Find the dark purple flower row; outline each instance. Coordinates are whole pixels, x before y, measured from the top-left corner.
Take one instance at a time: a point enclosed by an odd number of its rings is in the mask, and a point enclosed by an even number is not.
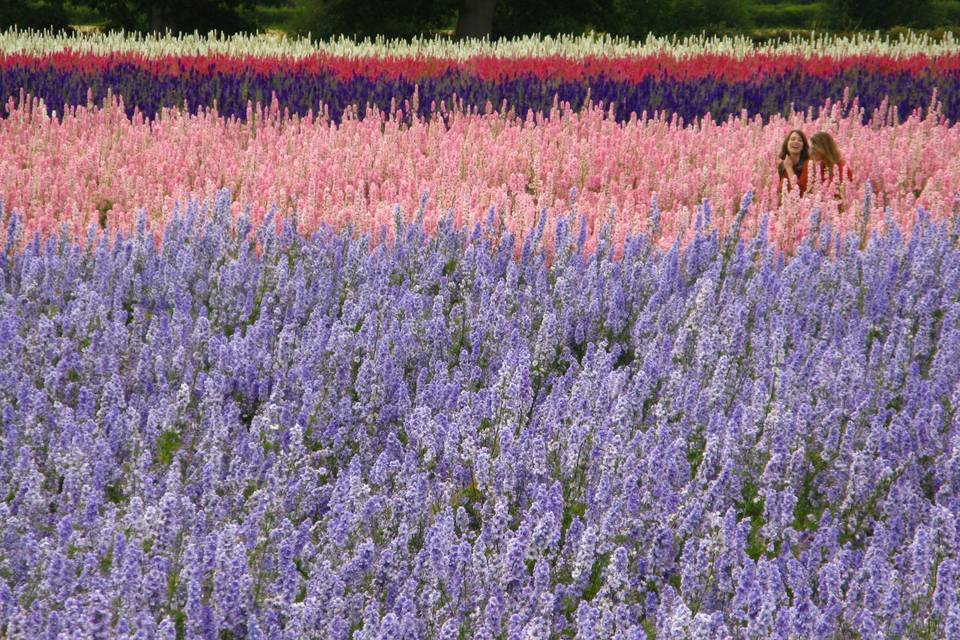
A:
[[[886,99],[903,113],[930,106],[933,92],[936,88],[944,115],[952,122],[960,119],[960,83],[953,75],[903,72],[885,74],[852,67],[828,76],[809,75],[797,70],[744,82],[710,77],[691,79],[670,79],[649,75],[637,82],[615,80],[602,76],[570,81],[542,79],[532,75],[500,80],[484,80],[455,71],[417,79],[372,79],[363,75],[344,80],[332,73],[302,74],[279,71],[274,74],[185,72],[180,75],[155,75],[133,64],[119,64],[95,73],[11,65],[0,70],[0,99],[19,98],[21,90],[43,99],[50,108],[62,113],[68,106],[86,104],[90,88],[97,104],[110,92],[123,97],[131,114],[135,107],[151,118],[162,108],[187,104],[191,110],[216,104],[221,115],[246,118],[248,101],[268,103],[275,94],[281,107],[302,115],[326,105],[332,118],[338,121],[346,109],[357,106],[362,117],[369,104],[381,111],[414,99],[415,86],[419,97],[417,112],[423,116],[429,115],[434,105],[449,104],[455,94],[464,106],[483,110],[489,102],[495,110],[504,105],[518,113],[549,111],[557,98],[579,109],[589,100],[614,105],[615,117],[622,122],[634,114],[664,110],[689,120],[710,113],[716,120],[746,110],[749,114],[766,116],[819,107],[828,99],[840,101],[848,90],[869,113]]]
[[[392,247],[329,233],[258,232],[230,224],[228,196],[208,214],[193,205],[170,221],[159,244],[141,227],[135,237],[79,243],[67,237],[23,243],[12,222],[0,272],[0,636],[119,638],[400,638],[457,637],[709,638],[960,637],[960,367],[960,254],[956,228],[921,221],[909,239],[892,234],[833,247],[827,228],[787,263],[761,238],[733,246],[701,234],[686,249],[657,254],[643,237],[631,239],[618,261],[604,248],[583,257],[576,231],[560,222],[555,260],[548,265],[534,237],[525,240],[517,259],[512,238],[498,236],[493,224],[466,234],[443,224],[435,237],[402,227]]]

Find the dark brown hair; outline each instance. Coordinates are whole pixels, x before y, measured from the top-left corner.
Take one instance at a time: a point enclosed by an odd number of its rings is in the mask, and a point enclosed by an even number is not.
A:
[[[789,153],[788,146],[788,142],[793,133],[797,133],[803,142],[803,146],[800,153],[800,162],[796,170],[798,171],[803,164],[808,161],[810,154],[810,143],[802,130],[794,129],[787,134],[783,141],[779,155],[779,159],[784,159]],[[778,171],[781,177],[786,177],[786,172],[782,165],[778,165]]]

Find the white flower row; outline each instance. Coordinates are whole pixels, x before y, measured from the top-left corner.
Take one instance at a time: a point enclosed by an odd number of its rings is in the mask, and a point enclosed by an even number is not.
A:
[[[682,38],[648,36],[642,43],[626,38],[604,36],[531,36],[509,39],[456,42],[441,38],[416,38],[411,41],[382,39],[358,41],[342,38],[323,41],[263,34],[244,34],[229,36],[212,32],[206,36],[198,34],[135,35],[121,32],[75,34],[12,30],[0,32],[0,54],[26,53],[39,56],[66,51],[100,54],[119,53],[134,53],[148,57],[168,55],[203,55],[216,54],[300,58],[321,52],[351,58],[414,57],[459,60],[485,55],[509,58],[559,56],[570,58],[639,56],[665,54],[681,59],[704,54],[718,54],[741,58],[756,54],[797,54],[807,57],[822,55],[841,57],[856,55],[883,55],[897,58],[919,54],[935,57],[960,53],[960,40],[949,33],[941,40],[935,40],[924,34],[906,33],[893,38],[879,35],[843,37],[811,32],[811,39],[794,38],[777,44],[756,45],[747,37],[712,37],[698,36]]]

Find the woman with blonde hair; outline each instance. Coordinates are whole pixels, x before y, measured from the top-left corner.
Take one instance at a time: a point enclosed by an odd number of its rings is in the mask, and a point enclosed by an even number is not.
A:
[[[810,158],[818,165],[814,171],[823,186],[828,187],[832,186],[834,175],[838,178],[838,195],[842,199],[844,195],[844,183],[853,179],[852,172],[845,162],[833,137],[828,132],[817,132],[810,137]]]

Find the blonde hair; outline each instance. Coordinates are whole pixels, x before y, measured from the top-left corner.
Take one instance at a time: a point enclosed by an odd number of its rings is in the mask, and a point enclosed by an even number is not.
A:
[[[816,155],[816,159],[820,161],[827,170],[832,170],[834,166],[843,163],[843,158],[835,141],[829,133],[823,132],[817,132],[811,136],[810,141],[811,151],[811,155]]]

